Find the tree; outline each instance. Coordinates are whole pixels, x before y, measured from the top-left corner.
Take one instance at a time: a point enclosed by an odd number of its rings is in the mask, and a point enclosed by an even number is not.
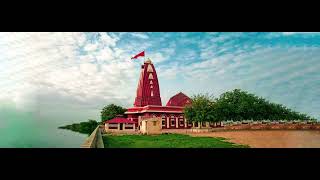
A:
[[[192,97],[192,104],[185,107],[184,112],[186,117],[188,121],[193,122],[214,122],[230,120],[236,121],[249,120],[316,120],[308,115],[296,112],[280,104],[276,104],[269,101],[263,98],[239,89],[234,89],[233,91],[229,91],[222,94],[219,98],[213,99],[213,96],[199,94]]]
[[[191,99],[192,102],[191,105],[187,105],[184,109],[184,113],[186,118],[189,122],[212,122],[217,120],[215,115],[213,105],[214,107],[214,101],[213,96],[211,96],[207,94],[200,94],[198,95],[194,95]]]
[[[214,105],[216,115],[218,119],[225,120],[234,120],[236,121],[247,120],[298,120],[296,119],[303,120],[308,120],[312,119],[311,117],[294,111],[280,104],[271,103],[267,100],[239,89],[233,89],[235,90],[223,93],[220,97],[215,100],[215,107]]]
[[[126,111],[126,109],[120,106],[118,106],[114,104],[110,104],[106,106],[102,109],[101,114],[101,120],[102,122],[105,121],[112,119],[118,115],[123,115]]]

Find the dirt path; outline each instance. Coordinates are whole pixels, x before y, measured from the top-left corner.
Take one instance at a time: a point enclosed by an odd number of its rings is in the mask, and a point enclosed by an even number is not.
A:
[[[305,131],[301,130],[260,130],[256,131],[240,131],[218,132],[203,133],[195,134],[189,134],[192,136],[196,136],[219,137],[223,137],[228,139],[228,141],[240,144],[245,144],[251,147],[260,148],[320,148],[320,131],[316,131],[308,130]]]

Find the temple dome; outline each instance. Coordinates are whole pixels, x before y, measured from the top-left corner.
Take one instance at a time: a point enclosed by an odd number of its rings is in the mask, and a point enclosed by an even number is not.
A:
[[[179,92],[179,93],[171,97],[167,103],[166,106],[184,106],[191,103],[191,99],[183,93],[181,92]]]

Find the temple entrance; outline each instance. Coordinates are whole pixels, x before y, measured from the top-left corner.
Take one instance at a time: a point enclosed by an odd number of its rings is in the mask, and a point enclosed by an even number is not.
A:
[[[120,130],[123,130],[123,123],[118,124],[120,125]]]

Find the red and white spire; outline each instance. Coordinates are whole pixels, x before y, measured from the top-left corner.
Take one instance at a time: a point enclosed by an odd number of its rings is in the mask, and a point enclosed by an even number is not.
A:
[[[160,94],[160,91],[159,84],[156,71],[154,66],[150,59],[147,59],[141,67],[140,79],[139,79],[137,91],[137,95],[135,99],[134,106],[137,107],[142,107],[148,105],[155,105],[162,106]]]

